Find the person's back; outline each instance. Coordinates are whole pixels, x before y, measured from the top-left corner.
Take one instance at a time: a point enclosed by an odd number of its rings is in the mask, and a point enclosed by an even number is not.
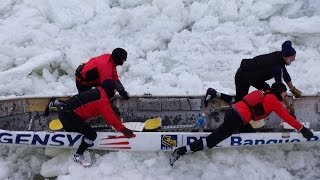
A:
[[[282,61],[282,59],[281,52],[277,51],[275,52],[274,52],[257,56],[251,59],[248,59],[246,63],[245,61],[241,66],[242,71],[250,72],[259,71],[265,69],[269,69],[269,70],[274,66],[281,66],[286,64]]]
[[[126,128],[122,123],[119,117],[115,113],[112,108],[107,95],[105,91],[101,87],[84,91],[72,97],[65,101],[59,102],[58,100],[52,99],[48,106],[51,104],[58,106],[58,115],[64,129],[69,132],[77,132],[83,134],[82,142],[74,155],[73,160],[85,166],[89,166],[91,163],[87,162],[84,158],[83,153],[90,147],[92,147],[97,136],[96,131],[85,121],[87,120],[101,115],[104,119],[118,131],[122,132],[126,138],[130,138],[135,136],[131,130]]]
[[[266,93],[263,98],[262,103],[261,101],[264,114],[259,118],[266,118],[271,112],[275,112],[278,116],[289,124],[293,127],[299,131],[301,129],[302,125],[302,124],[298,122],[295,118],[290,115],[288,111],[284,108],[280,101],[277,98],[275,94],[270,93]],[[253,119],[253,113],[249,106],[242,100],[232,105],[239,112],[246,123]],[[250,96],[253,92],[251,92],[246,96]]]
[[[125,99],[128,99],[128,95],[118,77],[116,66],[121,66],[126,61],[127,57],[127,53],[124,49],[120,48],[115,48],[111,54],[105,54],[92,58],[86,63],[83,64],[78,67],[75,74],[76,76],[76,85],[79,92],[91,89],[94,87],[98,87],[100,86],[108,93],[109,97],[113,96],[115,88],[119,92],[121,96],[125,97]]]
[[[83,67],[80,73],[82,80],[86,82],[86,84],[91,85],[96,87],[103,83],[102,82],[102,81],[108,78],[112,78],[114,80],[118,80],[118,77],[116,73],[113,73],[116,66],[110,58],[112,56],[109,54],[104,54],[97,57],[95,57],[89,60]]]
[[[107,122],[113,126],[114,126],[117,131],[121,131],[125,130],[123,125],[118,117],[112,109],[111,105],[107,96],[105,92],[102,88],[98,87],[98,88],[85,91],[78,94],[72,97],[66,101],[66,102],[73,112],[79,116],[82,119],[86,120],[92,118],[97,117],[101,115]]]

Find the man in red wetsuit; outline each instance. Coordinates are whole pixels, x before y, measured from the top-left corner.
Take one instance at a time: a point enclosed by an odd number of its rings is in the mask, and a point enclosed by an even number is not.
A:
[[[115,113],[112,108],[108,97],[105,91],[100,87],[96,88],[85,91],[78,94],[63,102],[56,103],[57,101],[53,99],[52,100],[55,106],[57,106],[59,111],[58,115],[61,122],[63,126],[66,131],[74,132],[78,132],[84,135],[81,143],[78,149],[74,155],[74,161],[82,163],[82,161],[85,161],[83,154],[87,148],[92,147],[93,143],[97,136],[96,131],[87,123],[85,121],[91,118],[96,117],[101,115],[104,119],[118,131],[124,133],[125,137],[130,138],[135,136],[132,130],[126,128],[121,122],[119,118]]]
[[[195,141],[189,145],[174,149],[171,155],[170,160],[170,164],[173,165],[176,160],[187,152],[194,152],[202,150],[205,148],[212,148],[222,141],[230,136],[234,133],[238,131],[241,127],[249,123],[250,119],[258,120],[267,116],[272,112],[274,112],[290,125],[300,132],[306,139],[310,139],[313,135],[311,131],[305,127],[292,116],[288,112],[284,107],[281,102],[287,95],[286,91],[287,89],[285,85],[281,82],[277,82],[272,85],[271,90],[266,92],[260,92],[254,91],[245,96],[242,100],[236,103],[231,105],[230,109],[225,113],[224,122],[205,139],[200,139]],[[221,93],[216,92],[213,88],[209,88],[207,92],[206,97],[210,94],[211,98],[218,97],[223,100],[227,102],[231,102],[233,98],[231,96]],[[249,103],[255,101],[257,101],[255,106],[252,107]],[[258,96],[262,96],[259,100]]]
[[[116,66],[120,66],[123,65],[127,58],[127,52],[121,48],[117,48],[112,51],[112,54],[104,54],[97,57],[92,58],[86,63],[80,65],[77,69],[75,74],[76,76],[76,85],[79,92],[91,89],[94,87],[98,87],[101,86],[107,93],[109,98],[113,97],[116,89],[118,91],[122,98],[126,100],[129,99],[129,96],[118,77]]]

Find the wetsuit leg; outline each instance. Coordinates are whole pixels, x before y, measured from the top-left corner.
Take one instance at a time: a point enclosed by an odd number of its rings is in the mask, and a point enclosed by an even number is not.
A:
[[[207,147],[211,148],[215,146],[219,143],[233,134],[233,133],[238,131],[240,127],[244,124],[242,119],[237,112],[233,109],[229,109],[226,113],[225,115],[224,122],[215,130],[207,137],[204,139],[199,139],[193,142],[189,145],[190,149],[190,151],[194,152],[202,150]],[[179,155],[182,155],[187,152],[189,147],[186,146],[179,148]]]
[[[97,135],[96,131],[89,126],[86,122],[71,111],[66,109],[59,111],[59,118],[61,121],[65,130],[71,132],[78,132],[84,135],[84,136],[82,139],[82,141],[76,153],[80,155],[83,154],[86,149],[93,146],[93,141],[96,139]]]
[[[260,90],[269,90],[270,89],[270,85],[267,83],[263,81],[261,82],[253,82],[251,85],[257,89]]]
[[[63,111],[59,111],[59,118],[62,123],[65,130],[71,132],[78,132],[84,135],[85,137],[86,138],[93,141],[95,140],[97,135],[96,131],[89,126],[85,121],[71,111],[67,110],[61,110]]]
[[[241,69],[239,69],[236,74],[235,77],[236,94],[235,98],[235,102],[237,102],[243,99],[244,96],[247,95],[250,87],[250,84],[248,80],[247,81],[243,74],[240,70]]]
[[[86,86],[81,84],[80,81],[76,80],[76,86],[79,93],[84,91],[89,90],[93,88],[93,86]]]

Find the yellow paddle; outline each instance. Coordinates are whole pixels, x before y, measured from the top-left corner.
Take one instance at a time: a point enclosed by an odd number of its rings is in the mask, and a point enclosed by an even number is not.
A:
[[[63,126],[60,120],[58,119],[53,119],[49,124],[49,129],[55,131],[60,130],[64,127]]]
[[[144,129],[150,131],[150,130],[154,130],[160,127],[161,127],[161,118],[154,118],[150,119],[147,119],[145,122]],[[60,120],[58,119],[53,119],[49,124],[49,129],[53,131],[61,130],[63,127],[63,126]]]
[[[144,129],[147,130],[153,130],[158,128],[161,127],[161,123],[162,119],[160,118],[154,118],[150,119],[147,119],[145,122],[145,124]]]

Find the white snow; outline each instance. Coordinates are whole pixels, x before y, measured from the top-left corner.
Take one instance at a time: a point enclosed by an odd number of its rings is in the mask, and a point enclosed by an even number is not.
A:
[[[78,65],[92,57],[111,52],[115,47],[124,47],[128,52],[128,59],[124,66],[118,68],[120,79],[131,95],[140,95],[146,93],[157,95],[202,95],[208,87],[213,87],[220,91],[235,94],[234,75],[242,59],[279,50],[284,40],[291,40],[297,52],[296,61],[287,67],[295,86],[306,94],[315,94],[319,92],[320,82],[319,74],[320,60],[320,1],[316,0],[184,0],[139,0],[135,1],[117,0],[85,0],[81,1],[71,0],[66,1],[56,0],[0,0],[0,98],[31,96],[71,95],[77,93],[74,78],[74,72]],[[108,152],[96,152],[96,163],[90,168],[85,169],[71,161],[72,150],[46,150],[39,148],[13,147],[0,146],[0,179],[31,179],[36,173],[46,177],[55,176],[60,179],[186,179],[319,179],[319,145],[301,146],[277,145],[266,147],[227,149],[217,149],[196,153],[179,160],[174,169],[168,165],[168,153]]]

